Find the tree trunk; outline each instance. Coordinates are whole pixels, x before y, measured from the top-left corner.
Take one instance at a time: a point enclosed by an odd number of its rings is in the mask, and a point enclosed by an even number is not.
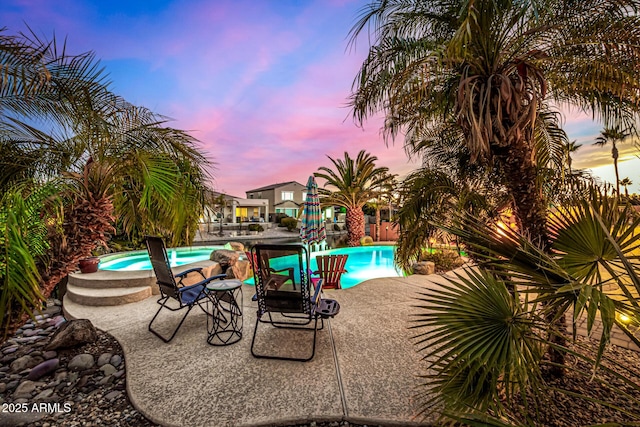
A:
[[[380,237],[381,219],[380,209],[378,205],[376,205],[375,226],[375,241],[380,241]]]
[[[620,191],[619,186],[620,188],[620,183],[618,167],[618,150],[615,144],[615,142],[612,142],[613,146],[612,147],[612,156],[614,163],[614,167],[616,183],[616,196],[620,202]]]
[[[361,207],[348,207],[346,214],[346,224],[348,235],[348,246],[360,246],[360,239],[365,236],[365,228],[364,213]]]
[[[109,198],[105,197],[95,200],[77,199],[66,205],[64,211],[64,215],[61,232],[52,226],[49,233],[49,239],[51,243],[51,261],[42,275],[42,292],[45,298],[49,296],[59,281],[76,270],[80,259],[90,256],[92,251],[100,244],[105,245],[105,233],[114,231],[112,224],[114,218],[113,214],[114,208],[112,202]]]
[[[531,159],[531,153],[524,145],[524,141],[522,145],[515,143],[505,147],[505,154],[497,157],[503,165],[508,180],[507,185],[514,200],[514,211],[520,232],[529,237],[532,242],[545,251],[549,250],[550,243],[547,228],[547,205],[541,189],[537,186],[537,170]],[[566,335],[567,331],[565,314],[561,315],[556,322],[552,324],[558,312],[550,311],[544,317],[557,332],[548,336],[551,342],[562,346],[566,345]],[[565,364],[565,354],[550,347],[547,352],[551,362],[557,365],[550,369],[549,374],[553,377],[558,378],[564,376],[564,370],[561,366]]]

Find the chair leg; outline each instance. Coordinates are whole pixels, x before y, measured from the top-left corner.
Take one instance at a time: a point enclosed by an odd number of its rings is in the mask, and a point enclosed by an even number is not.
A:
[[[256,353],[255,349],[254,349],[258,326],[261,322],[264,323],[274,323],[272,322],[261,321],[260,316],[258,314],[254,330],[251,346],[251,352],[254,357],[259,358],[282,360],[299,361],[304,362],[309,361],[314,358],[316,345],[317,329],[318,318],[319,317],[315,316],[315,323],[313,328],[297,328],[293,327],[288,329],[304,329],[306,330],[313,329],[313,340],[311,352],[310,356],[306,357],[297,358],[293,357],[277,356]]]
[[[152,324],[156,319],[162,309],[165,308],[165,305],[168,298],[167,297],[152,319],[148,326],[148,330],[161,339],[166,343],[170,342],[175,336],[185,320],[187,316],[193,307],[193,305],[189,306],[185,314],[171,336],[167,338],[163,336],[152,328]]]

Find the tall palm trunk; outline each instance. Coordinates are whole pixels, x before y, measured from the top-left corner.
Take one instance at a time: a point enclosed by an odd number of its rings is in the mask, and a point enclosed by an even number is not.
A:
[[[364,213],[360,207],[348,207],[346,214],[346,224],[348,235],[348,246],[358,246],[360,243],[360,239],[365,236],[365,226]]]
[[[616,181],[616,196],[620,201],[620,183],[618,167],[618,159],[619,155],[618,150],[616,146],[615,141],[612,141],[612,149],[611,151],[614,164],[615,177]]]
[[[375,223],[375,241],[380,241],[381,218],[381,212],[379,203],[376,204]]]
[[[502,163],[508,179],[507,185],[514,200],[514,208],[520,231],[527,236],[544,251],[548,251],[550,245],[547,224],[547,207],[542,191],[537,184],[537,170],[531,159],[530,151],[519,144],[511,144],[506,147],[505,154],[496,156]],[[555,332],[551,333],[549,338],[555,345],[566,346],[566,336],[567,330],[565,313],[559,316],[556,311],[550,310],[546,315],[546,320],[553,325]],[[553,365],[549,371],[550,376],[557,378],[563,376],[564,372],[562,367],[565,363],[565,354],[550,346],[547,353]],[[526,144],[523,140],[521,144]]]

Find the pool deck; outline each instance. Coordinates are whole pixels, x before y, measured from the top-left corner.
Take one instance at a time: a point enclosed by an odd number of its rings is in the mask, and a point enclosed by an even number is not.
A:
[[[351,423],[398,426],[429,425],[435,419],[420,417],[420,370],[425,368],[411,338],[415,331],[408,329],[418,293],[422,290],[436,286],[443,277],[414,275],[406,278],[387,278],[370,280],[350,289],[325,291],[325,298],[337,299],[342,307],[339,315],[325,323],[325,330],[318,331],[316,353],[313,360],[307,363],[253,358],[250,351],[251,339],[255,326],[257,303],[251,301],[253,286],[243,285],[243,338],[237,343],[222,348],[207,345],[206,317],[200,309],[193,310],[172,342],[165,344],[147,330],[149,321],[157,309],[156,297],[125,305],[108,307],[87,307],[65,300],[64,310],[70,318],[89,318],[95,326],[113,335],[123,347],[126,362],[127,390],[133,405],[149,419],[164,426],[261,426],[284,425],[314,421],[347,421]],[[293,355],[308,350],[312,336],[310,331],[277,330],[269,325],[260,324],[257,345],[267,351],[280,350]],[[171,324],[182,313],[169,313],[166,309],[157,324]]]

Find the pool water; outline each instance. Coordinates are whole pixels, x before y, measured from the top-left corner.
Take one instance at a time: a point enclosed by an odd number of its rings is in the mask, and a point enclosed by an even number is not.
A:
[[[316,271],[317,267],[315,256],[333,254],[349,254],[346,265],[347,273],[343,274],[341,278],[342,288],[350,288],[368,279],[387,277],[401,277],[403,272],[394,266],[394,246],[363,246],[361,247],[354,247],[333,249],[311,253],[311,269]],[[99,268],[103,270],[120,271],[150,270],[152,267],[146,251],[136,251],[123,254],[102,257]],[[213,250],[222,249],[224,246],[209,246],[205,247],[195,247],[167,249],[167,253],[172,267],[178,266],[208,259]],[[284,267],[289,261],[283,258],[282,260],[272,260],[273,266],[277,268],[280,263]],[[253,277],[245,282],[253,284]]]
[[[394,246],[362,246],[360,247],[353,247],[333,249],[322,251],[314,252],[310,254],[310,267],[312,271],[317,270],[317,263],[315,257],[319,255],[332,255],[347,254],[348,256],[345,268],[347,272],[342,274],[340,282],[343,289],[350,288],[357,285],[362,282],[371,279],[389,277],[403,277],[402,271],[396,268],[394,264]],[[297,278],[300,270],[296,267],[297,261],[295,256],[284,256],[286,257],[275,258],[270,260],[270,266],[276,270],[294,266],[294,273]],[[255,284],[252,277],[245,282],[251,284]]]
[[[126,253],[101,257],[99,270],[124,271],[151,270],[152,267],[150,261],[147,251],[134,251]],[[225,248],[222,246],[204,246],[200,247],[193,247],[175,248],[167,249],[167,253],[171,267],[175,267],[200,261],[208,260],[212,251]]]
[[[341,287],[344,289],[352,287],[366,280],[377,278],[390,277],[403,277],[402,271],[394,265],[394,246],[363,246],[357,247],[341,248],[318,252],[311,253],[311,269],[315,271],[318,268],[315,260],[315,255],[343,254],[347,254],[348,256],[345,268],[348,271],[341,276]]]

